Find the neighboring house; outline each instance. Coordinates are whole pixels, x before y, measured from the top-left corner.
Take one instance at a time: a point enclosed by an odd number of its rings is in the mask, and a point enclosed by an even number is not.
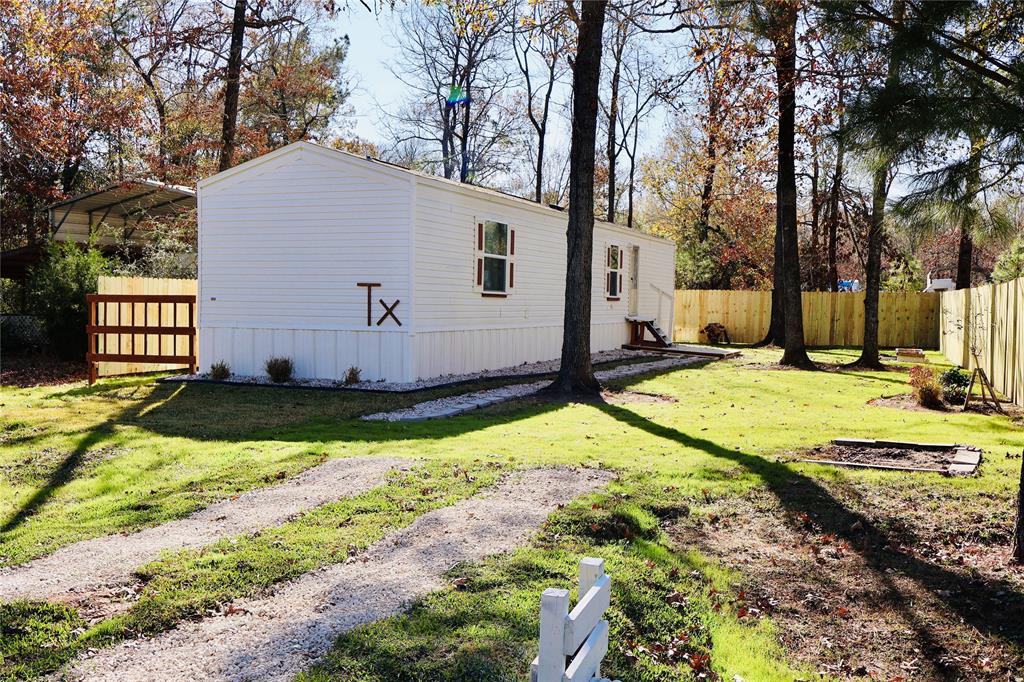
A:
[[[98,247],[106,251],[127,250],[141,247],[149,236],[149,227],[163,219],[169,219],[195,209],[196,203],[195,192],[189,188],[161,183],[153,180],[133,180],[109,185],[100,189],[73,197],[48,207],[51,236],[54,240],[87,243],[91,237]],[[19,280],[25,279],[30,268],[45,257],[46,251],[44,244],[34,244],[3,252],[0,262],[3,277]]]
[[[923,292],[931,292],[953,290],[956,288],[955,281],[949,278],[932,278],[930,273],[928,272],[926,286]]]
[[[358,367],[364,379],[402,381],[497,368],[559,357],[561,349],[565,282],[567,213],[491,190],[454,182],[306,142],[297,142],[199,182],[199,329],[201,369],[223,360],[239,375],[261,375],[268,356],[288,356],[294,360],[297,378],[340,379],[350,367]],[[674,243],[619,226],[598,221],[594,235],[591,349],[614,349],[629,341],[628,315],[654,320],[670,330],[673,305]]]

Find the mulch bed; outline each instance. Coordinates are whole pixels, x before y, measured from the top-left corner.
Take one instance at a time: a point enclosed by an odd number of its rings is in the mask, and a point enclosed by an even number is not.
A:
[[[695,548],[739,572],[742,581],[734,586],[744,607],[741,620],[771,619],[789,656],[829,678],[892,680],[1022,680],[1021,653],[1024,637],[1024,568],[1008,566],[1012,505],[1010,499],[966,498],[956,492],[870,486],[850,481],[829,483],[794,478],[769,490],[762,489],[746,497],[712,500],[668,530],[680,548]]]
[[[84,361],[73,361],[63,360],[50,356],[38,354],[4,354],[0,363],[0,385],[22,388],[57,385],[88,380],[88,367]]]
[[[828,460],[852,463],[912,468],[926,468],[945,469],[953,460],[955,450],[930,450],[895,447],[867,447],[829,444],[811,449],[800,453],[800,459]]]
[[[946,405],[941,408],[926,408],[917,403],[913,395],[909,393],[878,397],[868,401],[869,405],[877,407],[886,407],[921,412],[965,412],[989,415],[1000,414],[989,404],[982,403],[979,399],[972,399],[965,411],[958,405]],[[1015,421],[1024,420],[1024,409],[1011,403],[1000,403],[1004,415]]]
[[[911,411],[924,412],[946,411],[946,408],[937,409],[925,407],[919,404],[912,394],[896,394],[896,395],[877,397],[868,401],[868,405],[879,407],[886,407]]]

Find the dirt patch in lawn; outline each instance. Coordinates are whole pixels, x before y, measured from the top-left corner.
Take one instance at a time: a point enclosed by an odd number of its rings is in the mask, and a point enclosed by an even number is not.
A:
[[[73,361],[61,360],[47,355],[27,354],[5,354],[0,372],[0,385],[22,388],[56,385],[88,380],[88,367],[84,361]]]
[[[805,369],[787,365],[782,365],[777,362],[740,362],[739,367],[743,369],[778,371],[806,371]],[[863,371],[844,363],[820,362],[814,362],[815,367],[820,371],[836,373]],[[883,364],[883,371],[902,373],[908,372],[905,368]]]
[[[674,403],[678,402],[676,398],[667,395],[624,390],[619,391],[605,390],[600,394],[603,401],[610,404],[653,403]]]
[[[966,410],[962,409],[960,405],[946,405],[940,409],[927,408],[919,405],[912,394],[898,394],[889,396],[883,396],[869,400],[867,404],[878,407],[886,407],[918,412],[959,412],[964,411],[988,415],[999,414],[996,410],[988,404],[983,403],[977,399],[973,399]],[[1021,421],[1024,417],[1024,410],[1011,403],[1001,403],[1003,414],[1015,421]]]
[[[868,401],[869,406],[884,407],[919,412],[939,412],[946,411],[945,408],[937,409],[927,408],[919,404],[912,394],[896,394],[896,395],[877,397]]]
[[[127,612],[139,598],[143,585],[142,581],[134,579],[129,583],[109,588],[100,587],[93,590],[87,590],[79,592],[70,592],[57,596],[53,601],[75,608],[79,616],[89,625],[94,625],[114,616]]]
[[[914,469],[937,469],[945,470],[954,459],[955,449],[919,449],[887,446],[875,447],[854,446],[834,444],[829,444],[809,449],[798,454],[800,459],[827,460],[852,464],[873,465]]]
[[[1024,569],[1007,567],[1012,507],[1009,499],[965,498],[952,491],[947,494],[846,484],[825,486],[807,479],[793,479],[787,487],[709,503],[700,514],[681,519],[671,532],[681,547],[694,547],[741,573],[743,597],[750,606],[744,618],[771,617],[790,656],[826,675],[839,678],[1015,680],[1020,679],[1024,623]]]

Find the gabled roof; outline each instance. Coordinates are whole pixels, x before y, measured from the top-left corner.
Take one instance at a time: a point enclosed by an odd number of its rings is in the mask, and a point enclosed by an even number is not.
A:
[[[501,191],[448,179],[369,156],[364,156],[306,141],[298,141],[277,149],[266,154],[199,181],[199,189],[299,149],[306,148],[321,154],[335,155],[360,164],[365,164],[395,176],[411,176],[416,179],[445,186],[455,191],[487,195],[493,198],[526,206],[539,211],[560,214],[564,219],[567,210],[559,206],[541,204],[525,198]],[[672,241],[655,235],[643,233],[636,229],[595,218],[595,223],[622,231],[643,234],[644,237],[668,243]]]

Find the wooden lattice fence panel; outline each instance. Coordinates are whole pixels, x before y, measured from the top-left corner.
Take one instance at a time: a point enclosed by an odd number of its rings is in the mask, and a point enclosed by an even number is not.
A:
[[[150,295],[197,295],[197,279],[179,279],[105,276],[99,278],[98,294]],[[98,362],[98,376],[110,376],[184,368],[188,365],[163,363],[159,364],[144,363]],[[160,305],[160,320],[155,319],[157,308],[156,304],[135,304],[136,319],[141,320],[145,316],[151,320],[150,324],[168,326],[175,322],[181,324],[188,309],[180,303],[176,308],[166,305]],[[172,348],[167,345],[172,341],[166,338],[158,342],[155,335],[149,335],[144,345],[140,336],[135,339],[137,348],[144,346],[156,348],[160,343],[165,355],[188,356],[188,339],[184,337],[175,337]],[[131,350],[131,338],[127,335],[104,334],[100,338],[101,347],[127,355]],[[100,322],[112,324],[128,323],[131,319],[132,304],[128,303],[108,304],[107,318]],[[196,326],[197,320],[192,318],[190,326]],[[149,310],[143,316],[143,306]],[[194,341],[198,349],[198,335]]]

